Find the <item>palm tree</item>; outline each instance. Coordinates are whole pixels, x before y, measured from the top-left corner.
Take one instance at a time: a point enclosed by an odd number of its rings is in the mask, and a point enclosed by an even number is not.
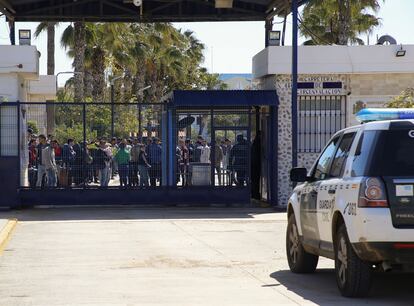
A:
[[[340,45],[355,44],[364,44],[363,40],[358,37],[358,35],[368,33],[375,27],[380,24],[380,19],[374,15],[369,13],[369,9],[375,13],[380,9],[380,0],[310,0],[305,6],[303,12],[303,17],[300,21],[300,29],[303,35],[310,39],[304,44],[336,44]]]
[[[55,56],[54,58],[55,50],[55,26],[58,24],[55,22],[43,22],[39,23],[34,34],[35,38],[38,38],[41,33],[43,32],[47,32],[47,74],[50,75],[54,75],[55,73]]]
[[[34,35],[37,39],[41,33],[45,31],[47,32],[47,75],[55,75],[55,30],[56,22],[41,22],[37,27]],[[54,134],[55,126],[55,112],[54,105],[47,105],[46,109],[47,125],[47,134]]]

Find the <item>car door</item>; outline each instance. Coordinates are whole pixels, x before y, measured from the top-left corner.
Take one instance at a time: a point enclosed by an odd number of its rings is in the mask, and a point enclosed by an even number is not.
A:
[[[301,192],[300,203],[301,228],[305,244],[318,248],[320,240],[320,233],[317,215],[317,208],[318,192],[323,181],[328,177],[330,165],[334,157],[340,137],[339,135],[333,138],[327,145],[315,164],[311,172],[311,180],[305,184]]]
[[[323,180],[319,186],[317,202],[317,216],[320,235],[320,244],[319,248],[326,251],[333,251],[331,224],[336,201],[340,192],[339,188],[342,187],[343,180],[342,179],[349,154],[356,132],[349,132],[342,135],[331,163],[328,170],[328,176]]]

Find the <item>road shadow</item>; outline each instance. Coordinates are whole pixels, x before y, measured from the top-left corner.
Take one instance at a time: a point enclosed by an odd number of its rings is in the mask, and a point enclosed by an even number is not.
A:
[[[284,214],[281,212],[276,212],[270,208],[234,208],[230,207],[224,208],[220,208],[208,207],[210,208],[184,207],[167,208],[163,207],[148,207],[116,206],[110,207],[106,206],[90,207],[85,207],[76,206],[72,207],[40,207],[30,208],[0,212],[0,218],[8,219],[15,218],[21,221],[49,221],[88,220],[140,220],[163,219],[254,219],[257,215],[276,214]],[[269,217],[270,221],[275,219]],[[278,218],[284,220],[286,218]]]
[[[345,298],[341,296],[337,288],[335,277],[333,269],[319,269],[313,274],[295,274],[287,270],[279,270],[269,275],[290,291],[291,291],[307,300],[320,305],[375,305],[414,305],[414,292],[413,288],[414,280],[414,274],[375,273],[372,287],[368,297],[361,299],[355,299]]]

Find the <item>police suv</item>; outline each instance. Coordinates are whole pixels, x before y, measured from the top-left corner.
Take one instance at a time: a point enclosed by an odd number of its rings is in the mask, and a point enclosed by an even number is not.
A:
[[[291,170],[290,177],[293,182],[301,182],[294,190],[288,202],[288,222],[286,240],[287,255],[290,270],[295,273],[310,273],[315,271],[318,261],[318,256],[328,257],[335,261],[335,271],[338,287],[342,295],[349,297],[364,296],[369,292],[373,270],[386,271],[396,270],[414,272],[414,109],[399,110],[387,109],[364,109],[357,114],[357,118],[366,123],[339,131],[330,140],[309,172],[304,168],[295,168]]]

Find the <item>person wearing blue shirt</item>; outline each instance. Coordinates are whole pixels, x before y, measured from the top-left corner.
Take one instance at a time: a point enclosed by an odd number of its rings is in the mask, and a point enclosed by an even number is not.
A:
[[[150,185],[152,186],[156,186],[157,180],[159,181],[161,186],[161,172],[162,148],[160,144],[160,142],[158,138],[154,137],[152,140],[152,143],[147,146],[148,161],[151,166],[149,169]]]

